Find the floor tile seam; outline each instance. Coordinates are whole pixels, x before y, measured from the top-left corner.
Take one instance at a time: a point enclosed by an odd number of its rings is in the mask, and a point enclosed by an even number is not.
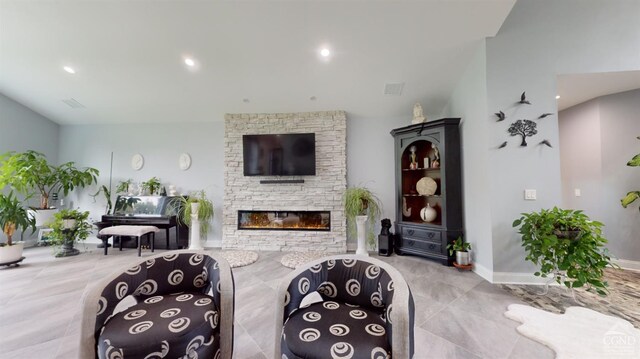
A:
[[[477,356],[481,358],[485,358],[483,355],[463,346],[457,344],[433,332],[427,329],[421,328],[419,328],[426,331],[432,335],[437,337],[449,343],[454,346],[472,354]]]

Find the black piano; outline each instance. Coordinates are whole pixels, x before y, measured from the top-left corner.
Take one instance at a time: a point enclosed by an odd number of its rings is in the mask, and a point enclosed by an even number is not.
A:
[[[97,223],[98,229],[118,225],[152,225],[164,230],[166,247],[168,249],[180,249],[188,247],[188,239],[189,231],[187,226],[178,222],[177,217],[177,213],[179,206],[178,197],[172,196],[118,196],[114,207],[113,214],[102,215],[102,221]],[[156,249],[162,241],[158,241],[159,232],[156,236]],[[171,236],[171,232],[174,232],[174,236]],[[176,230],[171,231],[172,227]]]

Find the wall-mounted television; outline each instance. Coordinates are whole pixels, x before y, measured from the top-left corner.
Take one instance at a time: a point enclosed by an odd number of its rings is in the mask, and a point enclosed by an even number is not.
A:
[[[243,149],[244,171],[244,176],[311,176],[316,174],[315,137],[315,133],[293,133],[289,134],[243,135]]]

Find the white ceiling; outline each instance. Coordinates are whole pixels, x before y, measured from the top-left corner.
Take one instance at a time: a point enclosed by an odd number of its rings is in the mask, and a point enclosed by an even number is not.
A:
[[[558,75],[557,85],[558,93],[560,97],[557,102],[559,111],[598,97],[640,88],[640,71],[626,71],[622,72],[616,72],[577,74]]]
[[[61,124],[168,122],[197,122],[220,121],[225,113],[268,112],[293,112],[342,109],[352,116],[378,118],[411,117],[414,102],[420,101],[429,116],[439,115],[481,39],[495,35],[516,0],[332,1],[99,1],[29,1],[1,0],[0,5],[0,92]],[[405,82],[402,96],[383,95],[385,83]],[[183,56],[193,56],[199,63],[199,69],[191,72],[183,64]],[[322,45],[328,46],[333,53],[329,61],[321,61],[317,52]],[[87,107],[74,110],[60,100],[71,98]],[[62,70],[65,65],[73,66],[77,73],[71,76]]]

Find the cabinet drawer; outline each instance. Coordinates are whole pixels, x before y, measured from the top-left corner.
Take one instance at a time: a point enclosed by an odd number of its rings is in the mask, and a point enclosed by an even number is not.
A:
[[[402,240],[402,248],[409,249],[419,250],[434,253],[442,253],[442,248],[441,244],[412,239],[403,237]]]
[[[403,238],[410,237],[414,239],[425,240],[435,242],[440,242],[441,238],[441,232],[424,229],[418,229],[411,227],[402,227],[401,233]]]

